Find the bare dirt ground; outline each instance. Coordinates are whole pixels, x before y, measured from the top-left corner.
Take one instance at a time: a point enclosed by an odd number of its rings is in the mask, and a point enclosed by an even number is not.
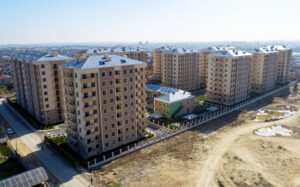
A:
[[[300,84],[298,84],[298,89],[290,88],[278,94],[274,97],[267,98],[240,111],[237,111],[226,116],[184,133],[165,141],[136,152],[114,161],[104,166],[99,170],[93,172],[98,185],[101,186],[111,181],[115,181],[119,182],[124,186],[233,186],[300,186]],[[258,109],[279,109],[283,106],[290,106],[291,110],[298,111],[293,115],[284,119],[268,122],[258,122],[254,121]],[[286,136],[266,137],[255,135],[254,130],[275,124],[279,124],[293,131],[292,136]]]

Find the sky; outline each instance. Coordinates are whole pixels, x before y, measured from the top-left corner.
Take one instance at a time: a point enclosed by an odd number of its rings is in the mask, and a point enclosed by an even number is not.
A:
[[[68,43],[91,42],[136,42],[140,41],[159,42],[190,42],[213,41],[250,41],[273,40],[300,40],[300,0],[179,0],[0,0],[0,44],[25,44],[48,43]]]

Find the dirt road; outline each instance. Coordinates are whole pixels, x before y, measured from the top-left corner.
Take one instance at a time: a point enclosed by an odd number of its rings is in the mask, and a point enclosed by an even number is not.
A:
[[[237,111],[199,127],[181,134],[177,136],[116,160],[102,167],[100,170],[93,172],[100,186],[112,181],[116,181],[121,183],[125,186],[234,186],[300,186],[300,119],[300,89],[290,89],[290,91],[285,91],[273,97],[267,98],[240,111]],[[270,122],[258,122],[254,121],[256,114],[259,109],[279,109],[286,105],[298,112],[286,119]],[[253,131],[259,128],[272,125],[273,124],[281,124],[285,127],[293,131],[292,136],[288,137],[264,137],[253,134]]]

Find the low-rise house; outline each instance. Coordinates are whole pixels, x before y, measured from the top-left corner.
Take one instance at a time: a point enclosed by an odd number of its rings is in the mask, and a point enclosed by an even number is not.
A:
[[[1,74],[0,77],[0,89],[2,87],[11,85],[11,76],[3,74]]]
[[[154,98],[157,97],[169,94],[170,93],[181,91],[184,91],[176,88],[167,87],[159,84],[146,84],[146,91],[147,97],[146,99],[147,103],[147,109],[149,110],[153,110]]]
[[[170,119],[171,118],[183,116],[183,115],[191,113],[195,108],[195,107],[199,105],[199,103],[195,100],[195,96],[191,95],[191,93],[190,92],[186,92],[182,90],[178,90],[180,91],[169,93],[167,93],[169,94],[154,98],[154,112],[158,114],[160,114]]]

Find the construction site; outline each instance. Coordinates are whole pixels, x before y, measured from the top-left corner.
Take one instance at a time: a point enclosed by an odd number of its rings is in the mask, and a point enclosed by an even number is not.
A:
[[[128,155],[102,166],[100,170],[93,171],[89,176],[93,178],[99,186],[112,182],[120,183],[124,186],[300,186],[300,92],[298,84],[246,107],[240,110],[236,111],[181,134]]]

